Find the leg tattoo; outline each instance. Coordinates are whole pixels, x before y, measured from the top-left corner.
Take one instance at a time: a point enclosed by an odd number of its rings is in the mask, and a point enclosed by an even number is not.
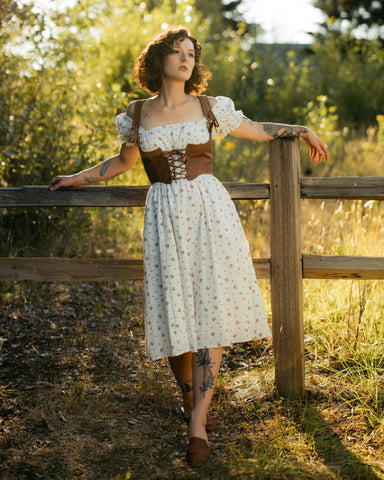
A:
[[[202,385],[200,388],[200,393],[204,399],[207,390],[214,387],[214,377],[212,373],[213,362],[209,355],[209,349],[199,350],[196,354],[197,366],[203,368],[203,378]]]
[[[182,393],[185,394],[193,391],[192,382],[191,380],[186,382],[181,386]]]

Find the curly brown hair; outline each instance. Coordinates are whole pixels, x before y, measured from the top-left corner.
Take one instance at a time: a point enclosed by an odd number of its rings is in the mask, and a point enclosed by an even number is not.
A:
[[[163,63],[164,57],[170,53],[175,44],[188,38],[194,44],[195,58],[195,64],[190,78],[185,84],[185,93],[191,93],[200,94],[206,89],[208,81],[211,77],[211,73],[200,63],[201,51],[201,46],[195,37],[191,35],[190,31],[184,26],[170,27],[152,40],[142,52],[136,61],[133,72],[134,77],[139,86],[151,93],[156,93],[160,90],[162,83]]]

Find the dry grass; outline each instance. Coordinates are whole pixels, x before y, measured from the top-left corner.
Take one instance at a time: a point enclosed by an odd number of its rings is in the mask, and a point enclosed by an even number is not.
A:
[[[273,357],[270,343],[244,344],[226,352],[212,410],[217,425],[211,439],[213,454],[209,463],[196,472],[185,464],[186,427],[180,412],[180,396],[166,362],[149,363],[144,354],[142,285],[113,283],[57,285],[25,283],[3,287],[2,337],[6,337],[1,353],[3,376],[1,388],[2,402],[1,445],[2,479],[60,479],[113,480],[130,478],[145,479],[342,479],[384,479],[384,366],[383,283],[378,281],[306,280],[304,284],[305,349],[306,359],[306,398],[299,402],[288,402],[278,397],[273,384]],[[383,255],[383,207],[377,202],[306,202],[303,206],[302,226],[304,251],[329,254]],[[254,236],[254,247],[268,255],[267,237],[261,242],[269,223],[261,218],[268,213],[268,202],[257,202],[248,212],[246,231]],[[260,281],[266,311],[270,311],[269,282]],[[251,230],[257,222],[260,232]]]
[[[287,402],[276,394],[273,381],[273,357],[270,342],[241,345],[226,352],[212,409],[216,427],[211,439],[213,453],[211,461],[199,470],[190,469],[185,462],[186,428],[179,409],[181,399],[166,362],[149,362],[144,355],[144,341],[141,285],[113,283],[58,285],[13,284],[3,296],[2,335],[6,337],[1,357],[3,371],[1,440],[2,479],[84,479],[113,480],[129,478],[146,479],[192,479],[196,478],[227,479],[325,479],[354,478],[375,479],[384,478],[384,462],[382,407],[383,387],[380,361],[367,367],[368,358],[335,356],[324,346],[321,337],[327,332],[306,332],[307,394],[302,402]]]

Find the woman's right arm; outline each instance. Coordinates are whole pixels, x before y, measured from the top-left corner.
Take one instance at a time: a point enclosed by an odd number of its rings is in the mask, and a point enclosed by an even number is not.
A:
[[[139,151],[137,146],[128,146],[122,144],[119,154],[116,155],[102,162],[95,166],[72,175],[66,176],[58,176],[51,180],[49,184],[51,186],[50,190],[55,190],[61,187],[79,187],[106,180],[112,178],[121,174],[133,167],[139,155]]]

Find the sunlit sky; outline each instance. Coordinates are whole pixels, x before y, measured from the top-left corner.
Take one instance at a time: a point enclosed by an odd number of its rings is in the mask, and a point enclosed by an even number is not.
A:
[[[260,24],[265,33],[258,37],[258,41],[270,43],[311,43],[311,36],[306,32],[314,32],[318,31],[318,24],[324,20],[324,17],[320,10],[313,6],[313,0],[243,0],[243,6],[241,10],[245,15],[246,20]]]
[[[322,22],[324,17],[320,10],[313,6],[314,0],[243,0],[240,10],[244,13],[245,19],[260,24],[265,33],[257,37],[258,41],[270,43],[311,43],[312,37],[306,32],[314,32],[318,31],[318,23]],[[54,4],[53,0],[34,0],[35,4],[47,6]],[[75,3],[75,0],[59,0],[56,4],[61,5],[69,5]]]

